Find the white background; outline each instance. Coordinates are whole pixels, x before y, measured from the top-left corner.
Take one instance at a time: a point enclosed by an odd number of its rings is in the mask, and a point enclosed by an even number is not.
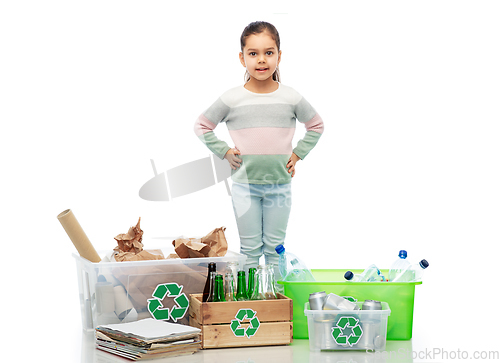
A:
[[[282,42],[281,82],[295,88],[314,106],[325,122],[325,131],[316,148],[298,165],[293,184],[293,206],[286,239],[287,249],[301,256],[311,268],[363,268],[372,263],[387,269],[403,248],[414,263],[425,257],[430,263],[422,285],[416,287],[413,339],[413,351],[438,348],[453,350],[498,350],[497,282],[500,204],[500,66],[500,5],[495,1],[417,1],[295,2],[285,1],[250,2],[90,1],[14,1],[0,5],[0,36],[1,204],[2,328],[15,339],[30,338],[29,351],[15,344],[11,349],[39,356],[56,349],[70,359],[80,360],[80,315],[74,258],[75,249],[55,216],[70,207],[97,250],[111,250],[116,244],[113,237],[128,230],[141,216],[146,249],[154,236],[200,236],[223,225],[232,251],[240,248],[231,202],[223,183],[169,202],[148,202],[139,198],[138,189],[153,176],[150,159],[154,159],[158,173],[210,154],[193,133],[194,120],[227,89],[242,84],[244,71],[238,60],[240,31],[252,20],[266,20],[278,27]],[[215,133],[230,142],[224,124]],[[297,126],[297,138],[305,134],[302,125]]]

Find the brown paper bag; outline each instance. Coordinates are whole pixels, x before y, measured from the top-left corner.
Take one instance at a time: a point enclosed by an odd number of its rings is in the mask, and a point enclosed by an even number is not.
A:
[[[143,232],[140,228],[140,222],[141,218],[139,217],[138,224],[134,227],[130,227],[128,232],[124,234],[120,234],[115,237],[115,239],[119,245],[114,248],[115,254],[115,260],[119,262],[124,261],[156,260],[164,259],[165,258],[161,250],[143,250],[142,238]]]
[[[178,238],[172,242],[177,256],[181,258],[222,257],[227,253],[228,245],[224,232],[226,228],[225,227],[221,227],[215,229],[205,236],[201,238]],[[172,254],[168,257],[171,258]]]

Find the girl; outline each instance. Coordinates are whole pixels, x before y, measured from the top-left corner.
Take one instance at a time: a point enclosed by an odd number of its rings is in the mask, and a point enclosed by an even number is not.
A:
[[[258,21],[250,24],[245,28],[240,38],[241,50],[239,57],[241,64],[246,68],[245,83],[226,92],[196,120],[194,129],[197,136],[217,157],[227,159],[232,169],[232,200],[240,239],[241,253],[247,256],[246,268],[257,267],[260,257],[264,254],[266,264],[277,264],[279,255],[275,252],[275,247],[284,242],[291,204],[291,180],[295,173],[295,167],[298,160],[303,160],[319,140],[324,128],[322,120],[310,104],[292,88],[281,84],[278,66],[281,59],[280,40],[278,32],[274,26],[266,22]],[[225,122],[235,146],[231,149],[227,143],[218,139],[213,131],[220,122]],[[296,120],[305,124],[307,132],[304,138],[298,142],[296,147],[292,149],[292,140],[295,129]]]

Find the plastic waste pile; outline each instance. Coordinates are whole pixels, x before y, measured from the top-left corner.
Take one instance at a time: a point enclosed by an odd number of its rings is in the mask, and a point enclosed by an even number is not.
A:
[[[361,274],[355,274],[351,271],[347,271],[344,275],[344,277],[347,281],[358,282],[382,282],[386,281],[393,282],[417,282],[422,280],[424,270],[429,267],[428,261],[424,259],[415,264],[411,264],[407,259],[407,250],[399,250],[398,259],[392,264],[388,274],[387,279],[381,273],[377,266],[373,264],[368,267]]]

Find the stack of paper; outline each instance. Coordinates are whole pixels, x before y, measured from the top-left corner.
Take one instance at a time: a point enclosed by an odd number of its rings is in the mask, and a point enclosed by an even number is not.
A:
[[[98,349],[124,357],[133,360],[159,358],[182,355],[193,354],[201,348],[200,329],[193,327],[161,321],[150,318],[128,323],[103,325],[96,327],[96,343]]]

